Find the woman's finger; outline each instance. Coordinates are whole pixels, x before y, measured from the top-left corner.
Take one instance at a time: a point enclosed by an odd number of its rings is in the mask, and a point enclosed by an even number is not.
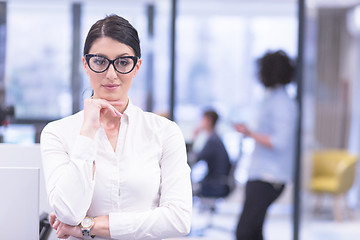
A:
[[[63,232],[64,225],[65,224],[62,223],[58,224],[58,226],[56,230],[56,235],[57,233],[58,239],[59,237],[61,240],[64,235],[64,230]],[[59,222],[58,220],[57,222]]]
[[[115,100],[117,101],[106,101],[109,102],[111,105],[116,106],[122,106],[126,104],[127,103],[120,100]]]
[[[75,226],[72,226],[62,223],[61,222],[57,230],[56,231],[57,237],[61,239],[68,239],[72,234],[71,232],[74,227]]]
[[[93,104],[102,111],[110,111],[110,114],[111,112],[113,116],[117,116],[121,117],[122,115],[116,108],[115,106],[121,106],[125,104],[125,103],[119,100],[115,101],[109,101],[102,99],[89,99],[90,103],[89,105]]]
[[[56,219],[56,215],[52,212],[51,214],[50,212],[49,219],[49,223],[52,228],[54,223],[55,223]]]
[[[99,106],[103,112],[103,110],[107,111],[111,111],[109,112],[113,114],[112,115],[116,117],[116,116],[121,117],[122,115],[119,110],[117,110],[115,106],[120,106],[124,104],[124,102],[118,101],[109,101],[101,99],[97,99],[99,104],[100,104]]]
[[[56,220],[53,225],[52,227],[56,230],[57,230],[61,222],[62,221]]]
[[[115,107],[116,106],[122,106],[126,104],[127,103],[119,100],[117,101],[108,101],[110,105],[114,107],[115,112],[113,113],[117,114],[115,115],[121,117],[122,115],[122,113],[118,111]]]

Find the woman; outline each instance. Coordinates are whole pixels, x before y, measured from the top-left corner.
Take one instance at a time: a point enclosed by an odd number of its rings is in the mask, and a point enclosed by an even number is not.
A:
[[[83,65],[93,90],[93,97],[84,101],[84,110],[63,119],[49,123],[44,129],[41,136],[41,146],[43,165],[49,201],[54,213],[50,214],[50,223],[60,239],[73,239],[77,238],[92,239],[160,239],[185,235],[190,231],[192,201],[190,175],[190,169],[187,162],[184,138],[178,126],[172,121],[151,113],[144,112],[132,104],[128,96],[132,81],[138,72],[142,63],[138,33],[127,20],[115,15],[111,15],[95,23],[91,28],[86,38],[82,60]]]
[[[292,79],[294,71],[294,67],[291,60],[286,53],[281,51],[269,52],[258,60],[260,78],[267,91],[265,98],[261,107],[258,125],[256,130],[250,130],[245,124],[235,124],[235,129],[246,136],[255,139],[255,148],[250,165],[248,179],[245,190],[245,200],[243,208],[238,224],[236,234],[237,240],[263,240],[263,224],[269,206],[280,196],[284,189],[286,184],[292,180],[293,166],[295,154],[295,148],[296,132],[298,109],[294,99],[290,98],[287,93],[285,87]]]

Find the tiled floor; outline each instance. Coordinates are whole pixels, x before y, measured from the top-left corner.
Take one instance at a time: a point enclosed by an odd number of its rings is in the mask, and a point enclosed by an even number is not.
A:
[[[353,209],[354,219],[346,219],[342,222],[337,222],[333,220],[333,216],[331,211],[331,207],[324,209],[321,214],[315,216],[312,212],[302,208],[302,213],[299,238],[301,240],[356,240],[360,239],[360,218],[359,209]],[[188,239],[211,240],[235,240],[234,235],[234,230],[237,221],[238,215],[241,210],[241,204],[234,198],[218,203],[218,212],[212,218],[213,228],[202,229],[209,223],[209,213],[199,211],[199,201],[195,199],[194,203],[193,222],[192,231]],[[265,240],[289,240],[293,239],[293,229],[291,211],[290,206],[280,201],[280,203],[274,204],[265,223],[264,230],[264,234]]]
[[[172,239],[170,240],[235,240],[234,235],[234,231],[237,221],[238,216],[241,210],[241,202],[242,190],[239,188],[227,199],[218,203],[218,212],[209,219],[209,211],[200,211],[200,205],[198,199],[194,199],[194,204],[192,230],[189,237]],[[319,214],[315,216],[312,212],[308,210],[311,207],[302,207],[302,214],[299,239],[302,240],[360,240],[360,209],[353,209],[354,219],[346,219],[340,223],[333,220],[330,204],[326,204],[325,200],[325,209]],[[264,226],[264,236],[265,240],[293,240],[293,229],[291,212],[291,208],[288,202],[289,189],[277,203],[273,205]],[[203,229],[210,221],[214,227]],[[53,233],[49,240],[57,239]],[[306,196],[307,201],[310,197]]]

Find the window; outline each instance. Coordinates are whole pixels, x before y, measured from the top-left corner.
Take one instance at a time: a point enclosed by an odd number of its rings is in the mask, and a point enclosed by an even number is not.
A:
[[[232,127],[233,122],[244,122],[251,126],[254,122],[256,105],[263,95],[264,91],[262,85],[258,82],[256,70],[256,60],[269,50],[282,49],[294,58],[297,53],[297,16],[295,3],[263,3],[260,8],[256,3],[237,2],[229,1],[225,4],[221,2],[206,2],[206,8],[203,7],[204,1],[180,1],[177,22],[177,49],[176,84],[177,88],[174,114],[175,119],[182,129],[187,141],[192,141],[192,134],[201,117],[203,110],[208,107],[215,108],[221,117],[218,126],[218,130],[222,137],[232,159],[238,158],[240,153],[251,153],[253,146],[253,142],[241,142],[242,138]],[[242,159],[238,180],[243,183],[246,179],[248,163]],[[240,149],[242,145],[245,149]]]
[[[71,106],[72,99],[70,85],[71,35],[70,14],[69,5],[61,2],[41,3],[33,3],[17,2],[16,1],[8,3],[6,71],[6,101],[7,105],[14,105],[15,109],[15,115],[17,119],[53,119],[65,116],[71,114]]]
[[[292,57],[297,53],[297,17],[294,3],[288,4],[280,3],[281,7],[273,3],[265,4],[263,8],[255,7],[250,3],[228,2],[224,4],[217,2],[210,2],[206,8],[202,8],[203,1],[187,2],[189,1],[181,1],[177,25],[177,62],[176,77],[177,85],[175,119],[183,126],[186,133],[191,127],[186,123],[195,122],[194,118],[199,118],[204,107],[212,106],[216,108],[228,122],[250,120],[240,115],[249,115],[247,106],[254,104],[261,97],[263,89],[258,82],[256,74],[256,59],[262,55],[268,50],[283,49]],[[240,113],[242,111],[247,114]]]

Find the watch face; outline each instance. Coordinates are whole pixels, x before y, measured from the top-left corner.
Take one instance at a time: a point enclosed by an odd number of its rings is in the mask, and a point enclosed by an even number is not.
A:
[[[85,217],[81,224],[83,228],[91,228],[93,224],[93,220],[90,218],[86,217],[86,219]]]

